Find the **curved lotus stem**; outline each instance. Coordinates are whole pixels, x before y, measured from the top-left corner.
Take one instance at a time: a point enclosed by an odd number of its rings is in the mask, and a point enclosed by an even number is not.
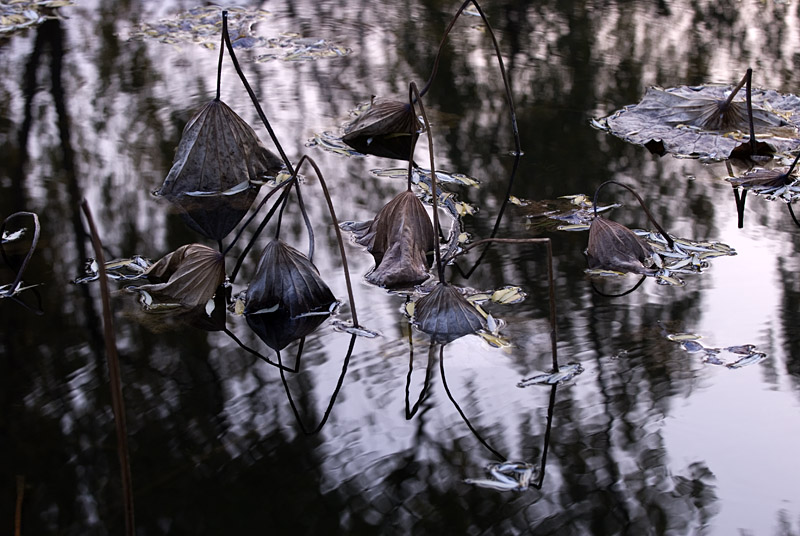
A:
[[[268,132],[290,174],[295,175],[294,169],[286,154],[278,140],[254,92],[248,82],[240,66],[235,54],[229,35],[227,21],[227,11],[222,11],[223,21],[222,38],[228,50],[235,69],[241,80],[261,120]],[[301,192],[298,184],[296,182],[295,187],[298,196],[298,200],[309,237],[309,259],[313,258],[314,244],[314,232],[307,214],[305,210]]]
[[[345,279],[354,327],[359,327],[357,316],[356,306],[352,289],[351,281],[344,244],[339,224],[328,188],[320,169],[312,158],[307,155],[303,155],[298,163],[297,170],[301,169],[302,165],[307,161],[313,168],[318,178],[325,197],[339,246]]]
[[[608,184],[615,184],[624,188],[631,192],[638,201],[648,218],[651,222],[665,239],[667,241],[670,248],[674,248],[674,241],[664,229],[659,225],[646,206],[643,200],[634,189],[624,184],[614,180],[604,181],[596,190],[593,201],[594,213],[595,217],[597,217],[597,202],[600,190]]]
[[[5,293],[5,297],[10,297],[14,295],[16,290],[22,279],[23,274],[29,263],[37,246],[40,234],[40,227],[38,215],[32,212],[17,212],[9,216],[5,219],[0,227],[0,236],[5,231],[6,225],[12,218],[22,216],[28,216],[32,217],[34,224],[34,229],[29,250],[18,270],[15,279],[8,289]],[[10,266],[10,263],[1,244],[0,245],[0,251],[5,262]]]
[[[421,95],[417,88],[416,84],[412,81],[409,85],[409,96],[413,106],[413,102],[412,95],[416,96],[416,103],[420,108],[420,113],[422,114],[428,141],[429,156],[431,169],[431,182],[433,209],[433,221],[436,238],[436,244],[434,250],[435,259],[439,281],[443,285],[447,284],[444,274],[444,266],[441,261],[441,254],[438,242],[439,231],[441,230],[438,215],[438,199],[437,180],[435,166],[433,147],[433,142],[430,125],[422,102]]]
[[[289,369],[279,365],[280,374],[283,386],[294,415],[301,429],[305,435],[312,435],[318,433],[327,421],[329,417],[343,383],[349,363],[354,347],[357,334],[352,334],[350,344],[343,363],[342,370],[328,405],[320,422],[312,431],[308,431],[303,422],[290,391],[285,375],[284,371]],[[303,337],[298,353],[297,361],[299,362],[299,358],[304,340]],[[281,363],[280,351],[277,351],[278,362]]]
[[[275,211],[285,200],[288,196],[290,189],[285,189],[282,194],[263,219],[238,258],[234,268],[229,278],[230,282],[233,283],[236,277],[245,257],[266,225],[272,217]],[[282,188],[290,184],[297,179],[295,175],[269,192],[261,202],[252,215],[243,226],[241,226],[233,241],[223,253],[223,257],[229,252],[239,238],[246,227],[247,227],[258,212],[270,198]]]
[[[597,288],[594,282],[590,282],[592,288],[595,292],[601,296],[605,297],[612,298],[622,297],[631,293],[637,290],[642,284],[645,280],[647,276],[643,274],[640,279],[633,287],[626,291],[618,294],[608,294],[601,291]]]

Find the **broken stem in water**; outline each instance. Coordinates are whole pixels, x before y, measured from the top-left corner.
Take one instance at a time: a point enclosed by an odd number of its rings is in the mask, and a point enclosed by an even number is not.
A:
[[[125,534],[131,536],[135,535],[133,488],[130,467],[124,398],[122,391],[121,369],[115,339],[115,334],[111,310],[109,289],[102,244],[97,231],[88,202],[84,199],[81,206],[89,226],[90,234],[98,265],[101,300],[103,316],[103,326],[109,376],[112,405],[116,429],[117,441],[117,450],[120,466],[125,524]]]

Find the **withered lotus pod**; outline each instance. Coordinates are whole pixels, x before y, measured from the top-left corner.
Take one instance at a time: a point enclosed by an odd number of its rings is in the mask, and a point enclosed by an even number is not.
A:
[[[329,288],[322,279],[317,269],[305,255],[278,239],[272,239],[263,250],[255,275],[247,288],[245,314],[249,325],[272,349],[280,350],[292,341],[306,335],[318,327],[327,316],[336,300]]]
[[[382,208],[368,227],[360,231],[356,230],[356,241],[360,244],[366,246],[375,259],[376,267],[367,276],[368,281],[380,286],[393,287],[419,283],[428,278],[428,270],[432,262],[433,249],[436,245],[432,223],[423,204],[412,191],[407,190],[397,196]]]
[[[251,181],[259,181],[278,172],[282,165],[281,160],[262,145],[253,129],[222,101],[215,99],[206,104],[189,122],[184,129],[172,167],[161,188],[155,193],[166,197],[180,207],[188,225],[205,236],[219,240],[228,234],[243,217],[258,193],[258,186]]]
[[[597,216],[593,220],[590,226],[587,253],[589,269],[603,269],[642,274],[651,272],[644,265],[645,260],[653,253],[651,246],[627,227],[613,221]]]
[[[409,103],[383,98],[374,98],[369,107],[345,128],[345,134],[341,140],[361,153],[408,161],[410,154],[411,148],[416,142],[422,126],[413,109]]]
[[[414,323],[424,332],[430,334],[435,342],[447,343],[468,334],[473,333],[483,328],[484,322],[483,318],[456,287],[438,282],[431,292],[416,301],[414,312]]]
[[[191,244],[182,246],[153,264],[146,272],[146,276],[152,283],[139,286],[135,290],[144,291],[160,302],[179,304],[186,307],[205,306],[225,280],[224,256],[219,251],[201,244]]]

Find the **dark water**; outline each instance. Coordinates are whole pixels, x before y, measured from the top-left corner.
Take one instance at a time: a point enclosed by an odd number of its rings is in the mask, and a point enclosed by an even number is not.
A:
[[[632,293],[614,300],[597,294],[584,274],[587,233],[536,230],[524,207],[510,206],[500,228],[505,237],[549,236],[554,246],[559,361],[580,363],[584,372],[563,385],[517,388],[518,381],[550,369],[547,269],[543,247],[495,246],[468,280],[450,272],[454,282],[482,291],[518,284],[528,295],[520,305],[487,305],[512,347],[495,349],[473,334],[443,347],[448,388],[481,438],[472,433],[447,395],[439,365],[439,350],[403,316],[404,298],[365,282],[373,258],[352,242],[346,246],[361,323],[381,336],[358,339],[329,419],[318,435],[306,436],[294,417],[277,370],[244,351],[222,334],[150,321],[126,293],[114,293],[115,328],[121,359],[138,534],[516,534],[800,534],[797,451],[800,441],[800,287],[797,257],[800,235],[781,203],[750,197],[741,230],[724,166],[657,156],[591,128],[589,121],[639,100],[648,86],[733,82],[751,65],[756,85],[791,93],[800,86],[800,21],[797,2],[546,2],[487,2],[484,7],[498,35],[510,77],[524,154],[513,194],[531,201],[592,192],[603,180],[614,179],[637,188],[674,236],[728,243],[739,254],[712,260],[710,269],[676,288],[647,281]],[[78,204],[85,197],[93,209],[109,259],[137,254],[154,259],[200,238],[150,193],[165,180],[185,122],[214,95],[217,51],[194,44],[128,38],[135,26],[195,7],[189,2],[81,2],[62,10],[64,18],[0,39],[0,216],[27,209],[40,215],[43,234],[24,281],[38,284],[44,315],[38,316],[7,299],[0,303],[0,532],[10,532],[20,503],[22,534],[118,534],[124,529],[117,444],[111,410],[98,285],[73,285],[91,251]],[[247,5],[273,13],[254,28],[265,39],[287,32],[334,41],[353,50],[350,55],[306,61],[257,61],[258,48],[239,50],[240,60],[292,161],[310,153],[325,173],[342,220],[366,220],[404,187],[403,181],[376,177],[369,170],[404,164],[375,158],[345,157],[305,144],[317,133],[339,129],[355,106],[375,95],[404,97],[409,81],[425,82],[443,29],[457,6],[439,2],[300,2]],[[452,188],[459,198],[480,209],[463,221],[474,239],[489,236],[506,189],[514,148],[502,84],[487,34],[467,15],[459,23],[425,106],[431,110],[437,167],[474,176],[481,188]],[[306,429],[322,419],[339,379],[350,338],[328,322],[306,340],[301,372],[286,379]],[[305,192],[317,233],[316,264],[339,300],[347,301],[341,265],[316,179],[309,173]],[[533,463],[541,489],[502,492],[470,485],[494,458],[481,439],[507,458]],[[696,333],[707,348],[754,344],[768,359],[740,370],[712,365],[664,336],[670,332]],[[223,73],[222,97],[270,143],[229,62]],[[648,225],[630,196],[606,192],[622,204],[613,217],[631,227]],[[302,250],[306,233],[298,213],[289,210],[282,237]],[[269,353],[240,317],[230,314],[227,325],[249,345]],[[405,416],[423,389],[426,367],[431,368],[428,394],[412,419]],[[258,260],[254,248],[233,291],[242,291]],[[15,273],[4,266],[0,283],[12,282]],[[336,316],[349,319],[346,303]]]

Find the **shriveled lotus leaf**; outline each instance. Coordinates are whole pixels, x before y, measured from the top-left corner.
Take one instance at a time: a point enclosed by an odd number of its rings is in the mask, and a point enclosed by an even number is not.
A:
[[[259,181],[278,172],[282,165],[281,160],[262,145],[254,130],[221,100],[211,100],[186,125],[171,169],[158,193],[169,198],[188,193],[220,193],[230,190],[250,181]]]
[[[473,333],[483,328],[484,324],[483,318],[458,289],[452,286],[438,283],[430,293],[417,300],[414,310],[414,323],[423,331],[431,335],[436,342],[447,343],[468,334]]]
[[[383,98],[375,98],[369,107],[345,128],[345,134],[341,140],[361,153],[403,160],[408,160],[412,146],[416,141],[422,126],[409,103]]]
[[[605,118],[592,122],[595,127],[609,132],[629,142],[678,155],[720,160],[728,158],[735,149],[749,137],[749,127],[744,96],[735,98],[727,109],[720,110],[720,103],[724,103],[732,86],[707,85],[699,87],[684,86],[666,89],[649,88],[644,97],[638,104],[626,107]],[[767,142],[775,153],[785,153],[800,147],[798,128],[800,124],[800,97],[771,90],[753,89],[751,95],[755,133],[759,142]]]
[[[600,269],[642,274],[653,272],[645,267],[643,263],[653,252],[652,247],[645,241],[625,226],[598,216],[592,222],[590,226],[587,253],[589,269]]]
[[[384,206],[369,226],[355,229],[356,241],[360,244],[366,246],[375,259],[376,268],[366,276],[373,284],[390,287],[418,283],[428,278],[428,269],[432,263],[431,254],[435,245],[435,237],[431,221],[422,203],[412,191],[404,191]]]
[[[225,279],[224,256],[218,251],[202,244],[191,244],[182,246],[153,264],[146,272],[147,279],[154,283],[139,286],[134,289],[146,292],[160,302],[177,304],[188,307],[205,306]]]
[[[790,167],[783,167],[774,169],[757,169],[749,172],[739,177],[730,177],[726,179],[734,186],[776,188],[790,184],[796,178],[788,173]]]
[[[15,0],[10,2],[0,2],[0,35],[5,37],[35,25],[40,24],[49,19],[56,19],[60,16],[54,9],[74,5],[73,0]]]
[[[322,279],[317,269],[305,255],[278,239],[272,239],[263,251],[253,279],[250,283],[246,295],[246,305],[244,313],[249,315],[267,312],[285,311],[291,319],[314,313],[327,313],[336,300],[329,288]]]

